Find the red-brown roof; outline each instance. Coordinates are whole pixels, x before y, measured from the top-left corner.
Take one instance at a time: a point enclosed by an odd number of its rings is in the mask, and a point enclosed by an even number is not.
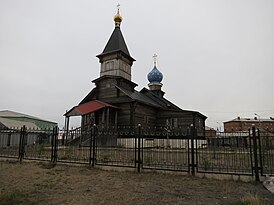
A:
[[[103,108],[107,107],[111,107],[117,109],[117,107],[112,105],[108,103],[103,102],[98,100],[94,100],[77,106],[75,106],[67,112],[64,115],[68,117],[71,116],[79,116],[94,112]]]

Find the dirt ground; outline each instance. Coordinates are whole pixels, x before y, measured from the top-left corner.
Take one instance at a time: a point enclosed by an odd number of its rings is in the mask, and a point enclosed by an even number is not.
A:
[[[54,167],[47,163],[27,162],[20,163],[12,161],[0,161],[0,205],[7,204],[81,204],[158,204],[156,205],[165,204],[231,204],[251,204],[247,201],[255,201],[255,204],[273,204],[274,200],[274,195],[265,189],[262,184],[257,184],[253,182],[244,182],[228,180],[219,180],[178,175],[152,172],[140,173],[125,171],[106,171],[95,168],[90,168],[84,165],[78,166],[58,164]]]

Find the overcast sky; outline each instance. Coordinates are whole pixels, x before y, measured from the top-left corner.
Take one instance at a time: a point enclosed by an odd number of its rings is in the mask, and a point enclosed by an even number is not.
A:
[[[183,109],[199,111],[208,117],[206,124],[214,128],[219,127],[222,122],[230,120],[239,116],[253,118],[255,112],[262,118],[274,117],[274,0],[188,0],[150,1],[76,0],[0,0],[0,110],[11,110],[58,122],[61,128],[64,123],[63,115],[65,111],[78,104],[95,85],[90,82],[99,76],[99,62],[95,56],[102,52],[114,28],[113,16],[116,12],[117,3],[121,4],[120,12],[123,18],[121,29],[132,57],[137,59],[132,68],[132,80],[138,84],[137,91],[148,86],[147,75],[153,67],[153,54],[158,53],[158,68],[164,76],[162,89],[166,92],[165,97]]]

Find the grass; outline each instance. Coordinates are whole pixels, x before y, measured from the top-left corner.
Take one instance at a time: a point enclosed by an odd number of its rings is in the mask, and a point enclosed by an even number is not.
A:
[[[249,205],[256,204],[260,205],[272,204],[274,199],[262,186],[256,186],[250,183],[241,183],[232,181],[208,179],[203,179],[162,172],[150,171],[138,174],[128,171],[123,172],[103,171],[94,169],[87,165],[82,166],[58,165],[51,169],[47,163],[33,163],[11,164],[2,162],[3,166],[0,171],[6,177],[1,180],[0,187],[0,205],[5,204],[72,204],[96,204],[100,203],[105,204],[142,204],[197,204],[195,205],[210,204]],[[122,195],[124,201],[121,200],[120,195]],[[137,199],[141,201],[134,201],[131,199]]]
[[[212,164],[210,160],[206,158],[203,158],[202,164],[203,164],[205,170],[209,170],[210,169]]]
[[[38,154],[40,158],[42,154],[45,150],[45,145],[43,144],[39,144],[38,147]]]
[[[22,191],[18,190],[15,190],[11,192],[7,192],[1,193],[0,198],[0,205],[10,205],[27,204],[31,204],[29,200],[28,199],[28,195]]]
[[[234,205],[265,205],[264,201],[259,197],[258,197],[257,193],[256,195],[254,195],[250,193],[246,194],[243,198],[242,196],[241,200],[233,204]]]
[[[46,162],[39,162],[41,163],[37,163],[39,164],[41,168],[46,169],[51,169],[55,167],[56,165],[56,163]]]
[[[109,155],[103,155],[101,161],[104,163],[108,162],[109,160],[110,162],[111,156]]]

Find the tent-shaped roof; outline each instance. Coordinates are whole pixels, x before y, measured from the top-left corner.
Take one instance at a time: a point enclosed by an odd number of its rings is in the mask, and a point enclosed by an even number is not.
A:
[[[86,102],[88,103],[81,104],[77,106],[75,106],[67,112],[64,115],[68,117],[73,116],[81,116],[86,114],[91,113],[106,107],[111,107],[117,109],[117,107],[112,105],[98,100],[93,100],[95,101]]]
[[[115,27],[115,28],[106,46],[103,51],[103,55],[104,53],[108,53],[114,51],[122,51],[129,56],[130,56],[130,54],[126,45],[124,38],[120,29],[120,27]]]
[[[121,52],[127,56],[131,61],[135,61],[135,59],[131,57],[125,41],[119,26],[116,26],[107,43],[102,53],[96,56],[99,58],[100,58],[105,55],[116,52]]]

